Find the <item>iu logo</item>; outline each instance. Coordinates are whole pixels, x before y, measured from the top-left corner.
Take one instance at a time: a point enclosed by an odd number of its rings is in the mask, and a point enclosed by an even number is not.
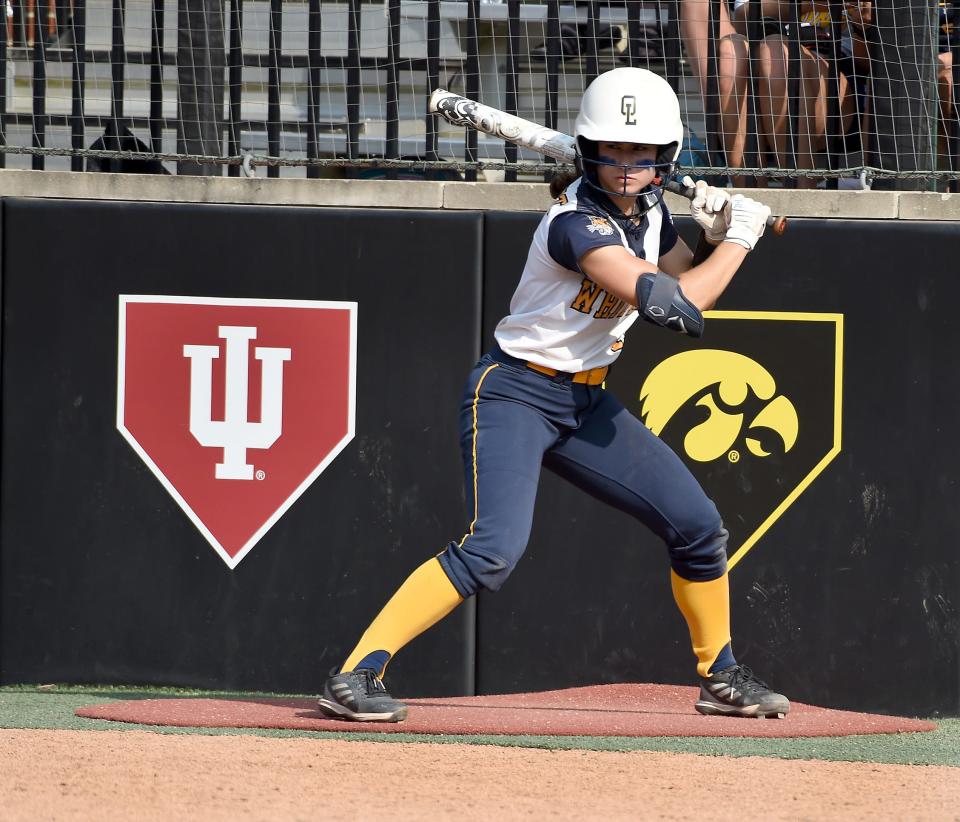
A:
[[[119,304],[118,429],[229,567],[234,568],[354,436],[356,303],[121,295]]]
[[[184,345],[184,356],[191,358],[190,401],[190,431],[201,445],[209,447],[223,447],[224,461],[216,465],[216,479],[253,480],[253,466],[246,463],[247,448],[269,448],[280,436],[282,429],[282,364],[291,358],[291,349],[259,347],[255,349],[255,357],[262,362],[261,417],[256,423],[247,420],[249,363],[248,358],[249,341],[257,336],[257,328],[234,326],[221,326],[218,335],[226,341],[225,413],[223,421],[212,421],[212,382],[213,360],[220,357],[220,346]]]

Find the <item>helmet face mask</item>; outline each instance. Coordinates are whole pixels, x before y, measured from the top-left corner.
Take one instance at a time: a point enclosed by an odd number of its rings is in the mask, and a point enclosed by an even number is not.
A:
[[[680,114],[679,100],[667,81],[650,71],[631,67],[622,67],[599,75],[584,92],[575,128],[579,168],[587,184],[609,195],[638,198],[658,191],[660,180],[671,174],[682,145],[684,129]],[[623,170],[621,176],[626,177],[632,170],[653,165],[658,177],[640,193],[627,193],[626,180],[621,191],[611,190],[601,185],[598,173],[600,166],[615,166]],[[629,166],[600,155],[599,146],[601,142],[638,144],[658,147],[656,160]],[[653,204],[652,197],[644,197],[647,208]]]
[[[662,182],[673,173],[674,163],[668,158],[673,156],[674,146],[658,146],[656,161],[645,160],[634,163],[622,163],[602,154],[598,142],[577,137],[577,163],[586,184],[606,194],[621,197],[640,197],[662,189]],[[621,190],[610,189],[603,185],[599,175],[599,167],[612,167],[621,170],[620,176],[626,178],[630,173],[640,169],[653,168],[655,172],[653,180],[639,192],[632,193],[627,191],[627,183],[625,179]]]

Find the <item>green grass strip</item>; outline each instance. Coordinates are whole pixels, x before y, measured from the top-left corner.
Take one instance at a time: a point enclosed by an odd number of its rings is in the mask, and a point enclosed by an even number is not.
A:
[[[775,739],[748,737],[642,737],[435,735],[363,732],[354,733],[242,728],[189,728],[132,724],[80,718],[73,713],[77,708],[121,700],[180,697],[231,698],[273,697],[304,697],[296,694],[258,694],[162,688],[151,689],[110,687],[64,686],[41,688],[34,686],[7,686],[0,689],[0,729],[52,729],[124,731],[137,730],[166,734],[191,734],[285,738],[337,739],[359,741],[488,745],[562,750],[679,752],[715,756],[754,756],[790,759],[810,759],[898,764],[960,766],[960,719],[936,719],[938,730],[926,733],[864,735],[843,737],[790,738]]]

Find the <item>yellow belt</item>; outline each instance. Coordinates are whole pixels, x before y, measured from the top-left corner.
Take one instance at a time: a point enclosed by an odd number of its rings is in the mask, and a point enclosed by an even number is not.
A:
[[[544,366],[531,362],[526,363],[528,368],[552,377],[562,374],[566,374],[572,378],[572,382],[580,384],[584,384],[593,386],[602,384],[607,376],[608,370],[608,366],[599,367],[570,374],[567,372],[561,372],[556,369]]]

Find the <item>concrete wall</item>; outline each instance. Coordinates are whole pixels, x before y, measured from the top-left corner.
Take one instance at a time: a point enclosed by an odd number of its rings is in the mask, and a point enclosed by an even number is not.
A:
[[[492,183],[236,178],[124,175],[46,171],[0,170],[0,197],[46,197],[80,199],[299,206],[336,206],[352,208],[393,208],[519,211],[542,211],[551,203],[545,183]],[[744,191],[770,205],[774,213],[788,216],[863,219],[945,220],[960,221],[960,195],[921,192],[805,191],[777,189]],[[667,193],[667,204],[675,213],[687,213],[683,199]]]

